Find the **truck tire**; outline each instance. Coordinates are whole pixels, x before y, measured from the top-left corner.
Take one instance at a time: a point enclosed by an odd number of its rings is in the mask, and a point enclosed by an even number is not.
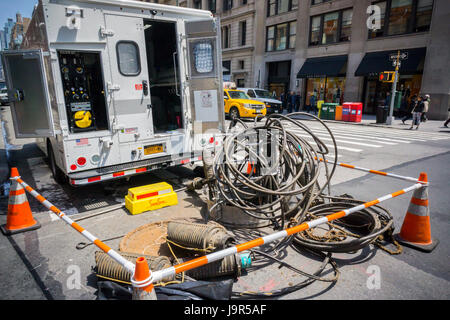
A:
[[[229,116],[231,120],[235,119],[239,119],[240,117],[239,111],[236,107],[232,107],[229,112]]]
[[[59,184],[63,184],[67,181],[67,177],[65,175],[59,168],[56,164],[56,163],[53,150],[50,142],[47,143],[48,162],[50,170],[51,170],[54,181],[58,183]]]

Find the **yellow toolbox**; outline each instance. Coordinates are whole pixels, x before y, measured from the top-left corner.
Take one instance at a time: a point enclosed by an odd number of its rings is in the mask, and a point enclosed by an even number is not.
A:
[[[149,185],[132,188],[128,189],[128,193],[125,197],[125,205],[128,210],[134,215],[147,211],[155,210],[163,207],[170,206],[178,204],[177,194],[173,190],[172,186],[165,182],[161,182],[163,183],[158,183]]]

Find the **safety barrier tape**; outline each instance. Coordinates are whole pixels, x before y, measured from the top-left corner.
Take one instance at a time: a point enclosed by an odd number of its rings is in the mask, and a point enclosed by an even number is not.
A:
[[[413,182],[420,183],[423,185],[427,185],[428,183],[427,182],[419,181],[418,178],[411,177],[398,175],[396,174],[384,172],[383,171],[373,170],[356,166],[344,163],[325,160],[323,158],[319,158],[319,161],[324,162],[324,161],[328,163],[335,164],[342,167],[368,172],[374,174],[391,177],[393,178],[410,181]]]
[[[273,242],[314,227],[318,225],[332,221],[349,215],[353,213],[380,203],[389,199],[393,198],[420,188],[425,186],[421,183],[417,183],[409,187],[386,195],[376,199],[357,206],[322,217],[272,234],[262,237],[215,252],[177,265],[164,269],[153,272],[153,281],[156,282],[160,281],[164,278],[173,276],[182,272],[196,268],[221,259],[227,256],[231,255]]]
[[[47,208],[57,215],[59,218],[68,224],[73,228],[80,233],[99,248],[106,253],[117,262],[134,275],[135,265],[131,262],[124,258],[118,253],[112,249],[78,224],[68,217],[64,212],[60,210],[47,200],[45,198],[32,188],[20,178],[16,177],[12,177],[11,179],[14,179],[20,184],[35,198]]]

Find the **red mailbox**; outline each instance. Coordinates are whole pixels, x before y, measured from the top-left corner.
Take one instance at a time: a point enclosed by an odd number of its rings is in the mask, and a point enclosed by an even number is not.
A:
[[[352,122],[361,122],[362,118],[362,103],[360,102],[350,103],[350,117],[349,121]]]
[[[343,103],[342,108],[342,121],[350,121],[351,103],[346,102],[348,103]]]

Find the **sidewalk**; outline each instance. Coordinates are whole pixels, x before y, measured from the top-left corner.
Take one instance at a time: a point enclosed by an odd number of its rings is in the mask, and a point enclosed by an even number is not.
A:
[[[322,121],[341,124],[371,126],[387,128],[402,129],[406,130],[410,128],[412,119],[405,121],[405,124],[402,123],[401,118],[394,118],[392,125],[382,124],[376,124],[376,115],[363,115],[361,122],[347,122],[331,120],[324,120]],[[419,127],[419,131],[432,132],[445,132],[450,133],[450,128],[443,127],[445,120],[428,120],[427,122],[421,123]]]

